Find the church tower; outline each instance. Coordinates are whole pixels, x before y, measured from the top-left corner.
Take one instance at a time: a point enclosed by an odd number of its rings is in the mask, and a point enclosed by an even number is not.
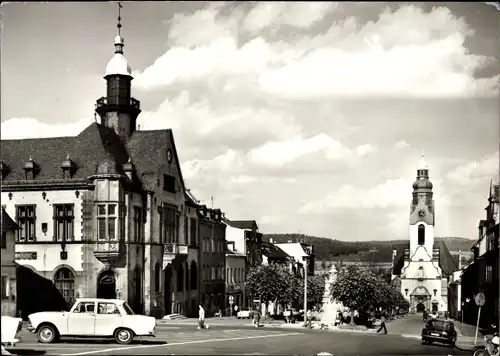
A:
[[[120,14],[121,4],[118,3],[119,7],[119,12],[117,28],[118,28],[118,34],[115,38],[114,43],[115,51],[113,56],[107,64],[104,78],[107,83],[107,95],[101,98],[96,101],[95,110],[99,117],[103,126],[113,128],[123,141],[127,141],[128,139],[136,129],[136,120],[141,111],[139,101],[131,97],[131,82],[133,78],[131,74],[131,67],[123,54],[124,40],[121,34],[121,18]]]
[[[435,213],[433,195],[432,189],[433,185],[429,179],[429,169],[422,152],[419,168],[417,170],[417,178],[413,185],[412,201],[410,209],[409,226],[410,247],[409,256],[412,261],[432,261],[433,257],[434,237]]]

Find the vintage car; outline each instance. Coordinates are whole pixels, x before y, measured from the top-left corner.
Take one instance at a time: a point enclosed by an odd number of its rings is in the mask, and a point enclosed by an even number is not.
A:
[[[8,316],[1,316],[1,349],[2,355],[9,355],[10,353],[4,349],[5,346],[14,346],[19,340],[17,337],[17,335],[22,328],[22,319]]]
[[[457,339],[457,333],[455,329],[454,324],[451,320],[433,319],[427,321],[421,333],[422,337],[422,341],[427,344],[434,342],[438,342],[448,344],[454,346]]]
[[[130,306],[124,300],[108,299],[99,299],[83,298],[76,301],[69,312],[65,311],[59,312],[40,312],[32,314],[28,316],[29,320],[28,330],[37,334],[38,340],[43,343],[49,343],[57,341],[61,337],[83,337],[100,338],[113,337],[118,344],[130,344],[135,336],[155,336],[156,319],[152,317],[134,314]]]
[[[237,319],[251,319],[253,317],[253,313],[252,311],[247,309],[244,309],[237,312]]]

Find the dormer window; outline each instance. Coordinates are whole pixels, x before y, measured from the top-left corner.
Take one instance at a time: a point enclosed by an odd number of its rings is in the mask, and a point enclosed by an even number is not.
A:
[[[34,180],[35,176],[39,173],[40,169],[39,165],[34,161],[31,155],[30,155],[28,160],[25,164],[24,166],[25,174],[25,179],[28,180]]]
[[[63,172],[63,179],[68,179],[72,178],[73,175],[76,170],[76,166],[72,160],[70,158],[69,154],[67,154],[66,158],[61,164],[61,168]]]
[[[129,179],[132,180],[135,171],[135,167],[130,158],[129,158],[128,162],[123,165],[123,170]]]
[[[0,167],[1,172],[2,176],[2,179],[6,177],[10,171],[10,170],[7,164],[2,161],[1,160]]]

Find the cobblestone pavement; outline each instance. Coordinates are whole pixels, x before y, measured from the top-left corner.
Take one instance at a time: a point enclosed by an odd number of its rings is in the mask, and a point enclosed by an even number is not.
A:
[[[121,355],[212,354],[283,354],[294,355],[305,354],[310,355],[325,351],[337,355],[466,355],[471,353],[448,347],[436,345],[422,345],[420,340],[405,338],[394,334],[384,335],[356,333],[340,333],[317,330],[280,329],[218,326],[214,324],[207,330],[197,330],[195,325],[179,325],[157,326],[157,338],[148,338],[144,340],[138,340],[130,345],[118,345],[109,340],[66,340],[53,344],[42,344],[37,342],[35,335],[24,331],[20,334],[22,341],[16,347],[8,350],[21,355],[65,355],[69,356],[98,355]]]

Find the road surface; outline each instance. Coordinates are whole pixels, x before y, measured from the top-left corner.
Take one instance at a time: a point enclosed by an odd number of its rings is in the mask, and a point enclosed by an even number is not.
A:
[[[305,354],[316,354],[322,352],[328,352],[334,355],[469,355],[471,351],[463,351],[445,346],[435,345],[422,345],[420,340],[393,334],[384,335],[313,330],[274,328],[254,328],[242,325],[235,326],[213,325],[209,330],[197,330],[195,325],[180,324],[176,325],[158,325],[157,330],[157,337],[138,340],[129,345],[117,345],[112,341],[104,340],[98,341],[92,340],[72,339],[53,344],[42,344],[37,342],[35,335],[25,331],[21,332],[22,341],[14,348],[7,349],[19,355],[65,355],[69,356],[88,355],[157,355],[208,354],[231,354],[235,355],[282,354],[292,355]]]

